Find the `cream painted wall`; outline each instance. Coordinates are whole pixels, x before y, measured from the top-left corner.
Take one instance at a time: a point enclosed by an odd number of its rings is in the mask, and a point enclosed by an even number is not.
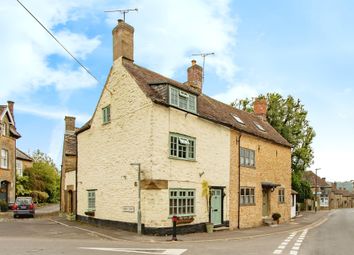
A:
[[[72,190],[76,190],[76,171],[69,171],[71,172],[66,172],[65,175],[65,190],[67,186],[72,185],[73,185],[74,189]]]
[[[130,165],[132,163],[141,163],[143,169],[150,169],[151,161],[151,121],[152,103],[138,87],[132,78],[122,65],[120,58],[115,61],[106,85],[108,89],[104,89],[93,117],[92,125],[90,129],[78,135],[78,214],[82,216],[87,209],[88,200],[87,189],[96,189],[96,207],[95,218],[129,222],[136,222],[136,215],[138,191],[137,186],[137,168]],[[111,123],[103,125],[102,116],[102,108],[111,104]],[[134,207],[135,213],[122,212],[124,206]]]
[[[196,215],[193,223],[207,222],[209,219],[206,198],[202,196],[201,184],[203,180],[207,180],[210,186],[221,186],[225,187],[225,194],[229,194],[230,144],[230,133],[229,129],[220,125],[207,121],[196,116],[174,108],[169,108],[154,104],[152,118],[153,137],[152,144],[153,149],[151,157],[152,161],[152,168],[145,173],[147,178],[169,180],[168,188],[190,188],[196,190]],[[147,226],[154,227],[163,226],[167,227],[172,225],[169,215],[169,195],[168,190],[161,190],[159,191],[144,191],[143,207],[144,215],[144,221]],[[173,159],[169,158],[169,132],[178,133],[196,138],[196,160],[192,161]],[[224,220],[228,220],[228,195],[224,199]]]

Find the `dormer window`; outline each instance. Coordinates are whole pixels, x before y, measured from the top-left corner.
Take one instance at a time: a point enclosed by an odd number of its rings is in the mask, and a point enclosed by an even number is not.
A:
[[[255,126],[261,131],[265,132],[267,131],[263,128],[264,127],[259,124],[260,123],[255,122],[254,121]]]
[[[169,89],[169,101],[170,105],[172,105],[181,109],[191,112],[196,113],[197,105],[196,96],[194,95],[174,87],[170,86]]]
[[[231,114],[236,121],[240,124],[245,125],[245,124],[242,119],[235,114]]]

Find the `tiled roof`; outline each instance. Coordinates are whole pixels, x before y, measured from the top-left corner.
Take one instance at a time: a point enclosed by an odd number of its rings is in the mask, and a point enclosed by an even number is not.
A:
[[[256,136],[284,146],[291,147],[291,144],[284,138],[267,122],[263,121],[255,115],[235,108],[231,106],[218,101],[204,94],[199,94],[199,92],[193,88],[187,85],[168,78],[147,69],[139,66],[130,61],[123,59],[123,64],[126,69],[132,76],[143,92],[156,103],[169,106],[168,102],[166,100],[166,96],[162,94],[160,90],[154,89],[152,85],[161,84],[169,84],[194,94],[198,95],[198,111],[197,115],[200,117],[236,130]],[[80,133],[90,128],[91,120],[90,120],[76,132]],[[243,124],[238,123],[232,115],[237,115],[245,123]],[[255,122],[260,124],[266,131],[261,131],[255,126]]]
[[[16,149],[16,159],[19,159],[27,161],[33,161],[33,159],[28,155],[22,151],[17,148]]]
[[[77,154],[77,136],[74,134],[65,134],[64,137],[64,150],[65,155],[70,156],[76,156]]]
[[[269,123],[262,121],[255,115],[235,108],[231,106],[218,101],[203,94],[198,95],[198,116],[200,117],[243,132],[257,136],[288,147],[292,147]],[[134,78],[144,93],[155,102],[160,104],[169,105],[164,96],[157,90],[153,89],[151,85],[159,83],[162,84],[170,84],[177,87],[195,94],[199,92],[189,86],[170,79],[147,69],[139,66],[129,61],[123,60],[123,64],[128,71]],[[244,125],[237,122],[231,114],[235,114],[243,120]],[[265,130],[265,132],[260,130],[255,126],[254,122],[261,124]]]
[[[316,178],[317,180],[317,186],[320,187],[330,187],[332,186],[325,181],[325,180],[318,176],[314,173],[311,171],[305,171],[303,177],[303,178],[309,182],[312,187],[316,187]]]

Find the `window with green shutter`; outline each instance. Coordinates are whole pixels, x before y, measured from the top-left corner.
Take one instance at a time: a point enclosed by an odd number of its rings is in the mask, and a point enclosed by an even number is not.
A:
[[[195,113],[197,112],[197,98],[195,95],[191,94],[179,89],[172,86],[169,86],[169,103],[174,106],[187,111]]]
[[[102,107],[103,119],[103,124],[109,123],[111,120],[110,109],[110,105],[107,106],[103,108]]]
[[[193,138],[188,136],[172,133],[170,133],[170,157],[182,159],[193,160],[195,160],[195,156],[196,142],[195,138]]]

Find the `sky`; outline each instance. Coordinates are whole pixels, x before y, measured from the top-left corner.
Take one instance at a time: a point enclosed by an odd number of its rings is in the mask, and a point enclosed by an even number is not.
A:
[[[200,65],[203,58],[191,54],[213,52],[216,54],[206,57],[204,93],[226,103],[247,97],[253,97],[270,92],[276,92],[286,96],[290,95],[301,100],[308,112],[308,118],[317,133],[313,145],[315,155],[314,162],[310,169],[320,168],[318,175],[330,181],[354,180],[354,149],[351,145],[354,140],[354,69],[353,1],[299,0],[238,1],[222,0],[124,0],[120,1],[84,0],[20,0],[58,39],[65,47],[87,67],[97,80],[86,73],[45,31],[21,6],[16,0],[0,0],[0,104],[6,104],[7,100],[15,100],[15,116],[17,129],[22,135],[16,146],[26,152],[31,152],[37,149],[49,154],[60,168],[65,115],[76,116],[78,128],[89,119],[93,112],[112,63],[112,37],[111,32],[121,14],[103,12],[115,9],[138,8],[138,12],[127,13],[126,22],[135,27],[135,63],[182,82],[186,81],[186,70],[194,57]]]

